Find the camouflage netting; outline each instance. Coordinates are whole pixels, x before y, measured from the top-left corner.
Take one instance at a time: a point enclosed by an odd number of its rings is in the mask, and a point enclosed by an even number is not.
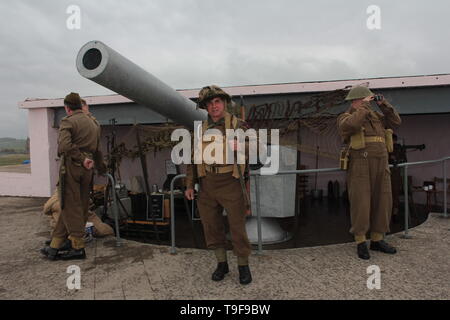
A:
[[[135,159],[139,157],[139,148],[137,142],[137,134],[139,134],[141,142],[141,147],[144,154],[152,151],[155,153],[164,149],[170,148],[179,143],[171,141],[171,134],[176,129],[183,128],[185,127],[172,124],[154,125],[143,125],[137,124],[132,127],[125,136],[120,138],[120,141],[115,148],[111,149],[111,157],[119,166],[122,159],[125,158]],[[136,144],[132,146],[126,146],[124,141],[128,140],[130,136],[134,137],[133,141],[136,141]]]
[[[345,97],[349,91],[341,89],[311,96],[309,100],[305,101],[298,100],[293,102],[289,100],[267,104],[255,105],[250,108],[246,120],[252,128],[279,129],[280,137],[280,144],[289,147],[297,148],[299,151],[332,159],[339,159],[339,154],[341,145],[337,129],[336,120],[337,116],[347,108]]]
[[[342,89],[313,95],[306,101],[297,100],[293,102],[289,100],[250,106],[246,108],[246,120],[252,129],[280,129],[280,144],[289,147],[296,147],[299,151],[332,159],[339,159],[340,143],[336,125],[337,115],[346,109],[345,100],[348,91]],[[173,130],[184,127],[169,123],[160,125],[134,125],[126,135],[119,140],[126,141],[133,135],[133,141],[137,141],[136,135],[138,129],[143,152],[147,153],[151,151],[155,152],[172,147],[178,143],[170,140]],[[139,149],[137,143],[131,146],[121,142],[111,151],[111,156],[119,164],[124,157],[134,159],[139,158]],[[228,107],[228,111],[240,117],[244,116],[242,98],[240,105],[233,103]]]

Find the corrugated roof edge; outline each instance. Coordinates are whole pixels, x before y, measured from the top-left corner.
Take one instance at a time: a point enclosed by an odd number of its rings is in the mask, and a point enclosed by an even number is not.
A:
[[[240,96],[278,94],[318,92],[330,91],[340,89],[344,89],[358,84],[368,83],[369,87],[373,89],[394,88],[424,87],[429,86],[445,86],[450,85],[450,74],[436,74],[432,75],[407,76],[399,77],[385,77],[360,79],[302,82],[273,84],[251,85],[222,87],[232,96]],[[63,107],[63,98],[49,99],[33,99],[29,98],[24,101],[17,103],[20,109]],[[132,103],[133,101],[125,97],[118,94],[113,95],[93,96],[83,97],[89,105],[113,104]],[[200,88],[196,89],[178,89],[177,91],[184,96],[190,99],[197,98]]]

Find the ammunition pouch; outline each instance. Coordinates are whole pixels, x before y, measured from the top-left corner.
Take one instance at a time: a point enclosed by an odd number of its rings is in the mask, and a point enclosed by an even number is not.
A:
[[[349,147],[341,150],[340,155],[340,169],[345,170],[349,169],[348,168],[349,156],[349,152],[350,148]]]
[[[366,147],[365,140],[364,132],[364,128],[360,128],[362,129],[357,133],[351,136],[350,139],[350,148],[354,150],[358,150],[363,149]]]
[[[386,129],[385,132],[385,137],[386,145],[388,153],[392,153],[394,149],[393,144],[393,130],[391,129]]]

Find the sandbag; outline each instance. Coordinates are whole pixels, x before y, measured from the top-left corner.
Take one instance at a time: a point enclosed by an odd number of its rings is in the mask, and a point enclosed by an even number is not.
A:
[[[43,210],[45,215],[49,216],[49,223],[51,228],[54,229],[59,218],[61,213],[61,208],[59,202],[57,190],[56,189],[54,193],[45,204]],[[94,236],[102,237],[110,235],[114,235],[114,232],[111,226],[102,222],[100,218],[93,212],[89,210],[88,221],[94,223]]]
[[[94,235],[102,237],[110,235],[114,235],[114,231],[113,231],[112,227],[107,224],[102,222],[100,218],[94,213],[90,211],[89,210],[88,222],[92,222],[94,225]]]
[[[44,205],[43,212],[46,215],[52,215],[52,212],[57,211],[59,211],[60,213],[61,209],[59,203],[57,190],[55,190],[55,191],[53,194]]]

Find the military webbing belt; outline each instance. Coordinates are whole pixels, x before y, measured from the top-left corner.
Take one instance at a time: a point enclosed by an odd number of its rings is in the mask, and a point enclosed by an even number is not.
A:
[[[219,174],[232,172],[234,167],[233,165],[225,166],[215,166],[205,165],[205,171],[212,173],[214,173]]]
[[[370,142],[368,143],[372,142],[385,143],[385,139],[384,137],[376,136],[365,136],[365,142]]]

